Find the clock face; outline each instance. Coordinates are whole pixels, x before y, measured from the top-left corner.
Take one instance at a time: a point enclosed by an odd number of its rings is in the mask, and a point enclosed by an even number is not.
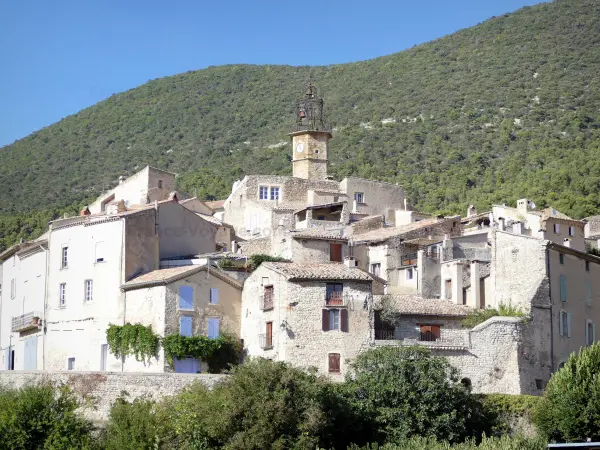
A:
[[[303,152],[303,143],[298,143],[296,147],[297,152],[299,152],[299,153]]]

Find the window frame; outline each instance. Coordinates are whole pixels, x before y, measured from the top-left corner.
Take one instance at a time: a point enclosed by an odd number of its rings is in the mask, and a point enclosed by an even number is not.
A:
[[[587,318],[586,323],[586,346],[591,346],[596,341],[595,336],[595,325],[593,321]],[[592,332],[591,341],[589,335],[590,331],[590,324],[592,328]]]
[[[559,223],[555,223],[554,222],[553,227],[554,234],[560,234],[560,225]]]
[[[219,294],[220,296],[219,288],[215,287],[210,287],[209,290],[209,304],[212,305],[218,305],[219,303]],[[213,295],[213,292],[216,293],[216,296]],[[213,300],[217,299],[216,300],[216,301]]]
[[[59,283],[59,307],[63,308],[66,307],[66,282],[62,282],[64,283]]]
[[[561,310],[559,314],[559,334],[561,337],[570,338],[571,336],[571,314],[565,310]],[[566,330],[564,329],[566,325]]]
[[[259,200],[269,200],[269,190],[270,192],[269,186],[261,185],[259,185]],[[263,190],[265,195],[263,198]]]
[[[569,226],[568,229],[568,235],[574,237],[575,235],[575,227],[573,226]]]
[[[75,371],[76,369],[76,357],[74,356],[69,356],[67,359],[67,370],[70,371]],[[72,361],[72,365],[71,363]]]
[[[93,301],[93,280],[91,279],[87,279],[85,280],[84,281],[84,303],[88,303]]]
[[[379,262],[375,262],[377,263],[372,263],[370,269],[370,273],[376,276],[380,277],[381,275],[381,263]]]
[[[280,194],[281,190],[279,186],[271,186],[269,189],[269,200],[276,201],[278,201],[280,198]],[[273,194],[277,193],[276,194],[276,195]]]
[[[560,252],[559,253],[559,263],[560,265],[564,265],[564,253]]]
[[[406,281],[410,281],[414,279],[414,276],[413,267],[409,267],[405,269],[405,277]],[[409,275],[410,273],[410,277]]]
[[[181,285],[178,289],[178,297],[177,310],[182,311],[194,311],[194,287],[189,285]],[[182,296],[182,289],[188,290],[188,288],[191,292],[191,296],[190,300],[189,307],[185,307],[187,306],[185,305],[182,306],[182,301],[184,298],[184,296]]]
[[[355,200],[357,204],[365,204],[365,197],[364,192],[360,192],[356,191],[354,193],[354,202]]]
[[[60,265],[61,270],[68,269],[68,245],[63,245],[61,248],[61,267]]]

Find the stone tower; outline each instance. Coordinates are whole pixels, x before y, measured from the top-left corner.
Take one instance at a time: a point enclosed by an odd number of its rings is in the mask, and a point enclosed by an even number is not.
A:
[[[296,111],[296,130],[290,134],[292,141],[292,150],[293,176],[298,178],[307,179],[323,180],[327,179],[328,149],[328,142],[332,136],[329,129],[324,123],[323,110],[323,100],[317,96],[315,87],[309,82],[305,97],[297,102]]]

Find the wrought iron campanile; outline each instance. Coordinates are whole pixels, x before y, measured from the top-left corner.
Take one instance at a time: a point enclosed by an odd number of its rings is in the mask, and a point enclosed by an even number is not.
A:
[[[304,97],[297,101],[296,110],[296,131],[324,131],[329,132],[330,130],[325,123],[324,114],[324,104],[323,99],[317,96],[317,90],[310,80]]]

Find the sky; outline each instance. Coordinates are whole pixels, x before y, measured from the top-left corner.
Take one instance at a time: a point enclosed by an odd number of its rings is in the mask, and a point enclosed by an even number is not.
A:
[[[0,0],[0,147],[94,104],[114,94],[133,88],[153,79],[210,66],[241,63],[258,64],[324,65],[364,60],[393,53],[477,24],[485,20],[542,1],[518,0],[322,0],[318,2],[278,0]]]

